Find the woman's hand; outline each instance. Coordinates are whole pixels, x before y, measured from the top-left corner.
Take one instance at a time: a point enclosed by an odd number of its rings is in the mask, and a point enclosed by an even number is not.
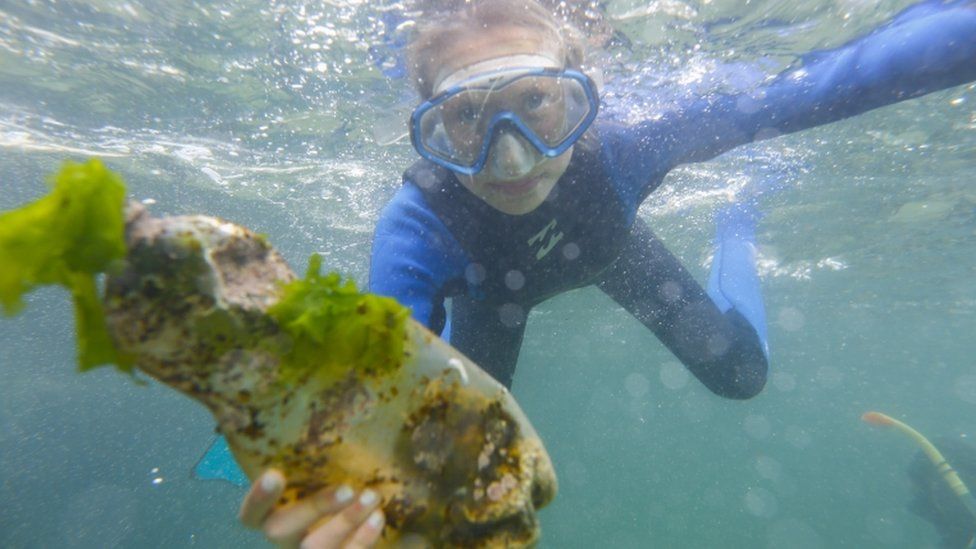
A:
[[[254,483],[242,503],[239,518],[246,527],[261,530],[270,541],[281,547],[309,549],[356,549],[373,547],[379,538],[384,524],[383,512],[377,508],[380,502],[378,494],[368,489],[357,495],[346,485],[334,488],[326,488],[313,495],[285,506],[276,508],[276,503],[285,489],[286,479],[282,473],[270,468]]]

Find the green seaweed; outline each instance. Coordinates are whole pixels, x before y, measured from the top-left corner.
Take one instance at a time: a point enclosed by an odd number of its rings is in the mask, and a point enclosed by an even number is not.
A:
[[[299,381],[306,371],[330,381],[338,380],[351,369],[364,374],[380,375],[393,371],[402,364],[404,354],[405,324],[410,312],[392,298],[359,293],[351,280],[344,283],[337,273],[320,275],[322,257],[312,254],[305,278],[284,285],[282,298],[267,311],[290,337],[291,345],[284,355],[282,363],[282,381]]]
[[[79,364],[82,371],[110,363],[129,373],[133,361],[116,350],[108,330],[95,276],[110,269],[113,263],[127,255],[124,234],[124,201],[126,192],[123,180],[95,158],[84,164],[66,162],[50,182],[51,193],[18,209],[0,214],[0,304],[8,317],[23,309],[23,296],[40,285],[62,285],[71,291],[75,312]],[[394,370],[403,362],[406,319],[410,312],[391,298],[359,293],[351,280],[343,283],[339,274],[320,275],[322,257],[313,254],[305,278],[283,285],[281,299],[267,312],[289,337],[282,359],[282,381],[298,381],[308,372],[336,381],[352,368],[360,373],[378,375]],[[214,314],[198,320],[198,329],[209,333],[226,348],[246,343],[234,335],[237,327],[226,314]],[[187,247],[199,254],[199,242],[190,242]]]
[[[122,180],[95,158],[83,164],[68,162],[49,181],[51,193],[18,209],[0,214],[0,292],[0,303],[6,315],[13,315],[23,307],[23,295],[42,285],[58,284],[68,288],[74,300],[79,364],[82,371],[112,362],[128,372],[132,365],[117,353],[108,333],[94,275],[108,270],[112,262],[123,257],[125,253],[123,205],[126,191]]]

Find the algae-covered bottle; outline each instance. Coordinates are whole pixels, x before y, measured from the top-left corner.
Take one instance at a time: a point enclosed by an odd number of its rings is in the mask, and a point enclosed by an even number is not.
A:
[[[123,246],[96,263],[60,276],[0,280],[0,295],[13,304],[35,284],[60,283],[106,271],[103,319],[97,303],[87,322],[106,332],[113,348],[98,358],[135,368],[203,403],[212,413],[243,471],[253,479],[269,466],[283,470],[289,482],[286,501],[308,496],[323,486],[345,483],[379,492],[387,521],[381,544],[396,545],[407,538],[438,547],[503,547],[533,545],[540,536],[536,511],[555,497],[556,481],[551,462],[536,432],[506,388],[417,322],[394,300],[360,293],[336,275],[320,275],[320,260],[314,255],[305,278],[299,280],[266,239],[232,223],[206,216],[153,217],[139,204],[125,206]],[[0,229],[0,257],[11,254],[10,233]],[[71,269],[63,260],[47,258],[48,269]],[[0,222],[20,219],[16,211],[1,215]],[[57,216],[57,202],[44,207]],[[117,192],[110,198],[123,211]],[[103,175],[100,163],[88,168]],[[31,223],[45,222],[34,214]]]

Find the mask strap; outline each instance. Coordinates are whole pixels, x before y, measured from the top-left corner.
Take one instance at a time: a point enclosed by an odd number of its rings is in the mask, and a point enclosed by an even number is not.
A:
[[[433,96],[479,74],[506,68],[521,68],[525,67],[542,68],[560,68],[561,64],[547,56],[527,54],[520,54],[494,58],[472,64],[456,71],[440,77],[437,84],[434,88]]]

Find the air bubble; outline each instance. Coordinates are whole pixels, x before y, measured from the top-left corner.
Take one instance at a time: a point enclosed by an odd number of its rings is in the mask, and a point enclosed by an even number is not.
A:
[[[762,488],[749,488],[743,498],[744,504],[747,511],[754,516],[762,518],[770,518],[774,516],[778,510],[778,504],[777,500],[773,494],[767,490]]]
[[[791,307],[784,307],[779,313],[777,319],[777,324],[786,331],[799,331],[805,326],[805,318],[802,312],[795,308]]]
[[[680,285],[672,281],[663,282],[658,289],[658,297],[667,303],[673,303],[679,300],[682,295],[682,291]]]
[[[761,102],[755,98],[743,94],[736,99],[736,109],[743,114],[752,114],[757,113],[761,106]]]
[[[522,307],[513,303],[503,304],[499,309],[499,318],[502,324],[510,328],[514,328],[523,324],[525,320],[525,313]]]
[[[635,372],[628,375],[625,380],[625,386],[628,393],[634,398],[640,398],[644,396],[648,393],[650,384],[646,376],[639,372]]]
[[[778,481],[782,476],[782,465],[776,460],[768,456],[761,455],[756,458],[755,467],[761,478],[772,481]]]
[[[465,278],[468,283],[474,285],[480,284],[485,280],[486,274],[486,270],[480,263],[470,263],[465,270]]]
[[[562,251],[564,257],[568,260],[575,260],[580,256],[581,252],[580,248],[577,244],[570,242],[563,246]]]
[[[670,390],[679,390],[686,386],[689,380],[689,374],[685,367],[675,362],[667,362],[661,365],[659,375],[661,383]]]
[[[772,375],[771,378],[772,385],[778,390],[782,392],[790,392],[794,390],[796,386],[796,379],[794,375],[786,372],[777,372]]]
[[[525,277],[519,270],[511,270],[505,274],[505,284],[510,290],[517,291],[524,287],[525,281]]]
[[[765,416],[759,415],[748,415],[743,422],[743,427],[746,433],[752,438],[758,440],[762,440],[768,438],[772,432],[772,428],[769,421]]]
[[[720,357],[725,355],[729,350],[731,342],[727,337],[721,334],[715,334],[707,339],[706,344],[706,349],[711,357]]]

